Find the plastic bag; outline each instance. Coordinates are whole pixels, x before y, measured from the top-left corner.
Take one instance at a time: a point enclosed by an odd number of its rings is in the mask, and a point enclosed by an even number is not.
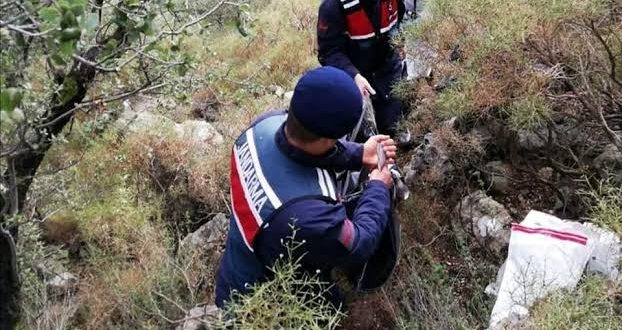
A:
[[[498,328],[528,316],[528,308],[539,298],[543,297],[552,291],[564,288],[572,289],[576,286],[594,250],[598,235],[588,228],[576,222],[565,221],[544,213],[536,211],[531,211],[522,223],[512,225],[508,255],[498,288],[497,299],[491,314],[490,328]]]

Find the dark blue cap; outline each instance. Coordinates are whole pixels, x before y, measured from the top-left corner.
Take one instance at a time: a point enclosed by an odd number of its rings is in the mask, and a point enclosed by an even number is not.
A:
[[[351,77],[343,71],[333,67],[325,66],[308,71],[297,83],[290,105],[290,111],[303,127],[320,137],[336,139],[340,138],[352,131],[358,122],[362,113],[362,95]]]

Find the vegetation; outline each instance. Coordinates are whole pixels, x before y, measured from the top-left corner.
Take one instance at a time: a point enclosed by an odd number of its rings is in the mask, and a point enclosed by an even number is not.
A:
[[[232,319],[223,323],[224,327],[229,326],[242,329],[273,329],[277,328],[292,329],[336,329],[345,314],[325,299],[324,295],[330,288],[327,283],[323,282],[316,276],[300,274],[301,257],[294,256],[301,253],[295,251],[304,247],[304,242],[295,242],[295,234],[285,243],[288,253],[275,263],[271,270],[273,277],[270,281],[253,285],[251,293],[246,295],[234,294],[233,299],[237,302],[229,305],[223,313]]]
[[[587,277],[574,292],[559,292],[543,300],[534,310],[533,320],[525,327],[531,329],[619,329],[622,321],[621,307],[616,297],[620,295],[620,287],[605,282],[601,279],[596,277]]]
[[[76,0],[38,1],[0,1],[0,86],[1,92],[0,145],[0,297],[15,289],[10,263],[19,265],[20,295],[16,305],[0,310],[0,323],[10,314],[18,317],[17,328],[150,329],[173,328],[183,324],[192,306],[213,303],[214,272],[225,242],[206,252],[183,248],[180,240],[220,213],[228,214],[228,162],[231,142],[256,115],[270,108],[288,105],[283,95],[304,71],[315,66],[315,20],[319,0],[202,1]],[[505,204],[517,222],[531,209],[553,210],[563,217],[588,219],[622,234],[622,193],[616,167],[601,166],[594,160],[606,150],[622,150],[620,135],[622,128],[622,8],[619,1],[591,0],[511,0],[500,4],[491,0],[429,0],[424,17],[406,26],[403,37],[410,57],[422,43],[436,53],[430,78],[400,82],[393,91],[414,109],[403,124],[419,136],[432,132],[452,169],[447,175],[435,167],[417,173],[412,186],[413,196],[399,210],[402,221],[402,258],[392,280],[381,292],[384,302],[364,305],[366,297],[352,299],[352,316],[387,309],[392,320],[377,327],[397,326],[406,329],[472,329],[487,325],[492,300],[484,295],[484,288],[493,277],[502,259],[471,239],[453,233],[454,205],[475,189],[485,189],[486,162],[507,161],[512,168],[510,193],[489,193]],[[309,293],[328,289],[315,277],[299,277],[297,261],[288,255],[274,267],[274,279],[257,285],[224,312],[230,317],[218,319],[218,326],[248,329],[353,327],[345,315]],[[527,329],[614,329],[620,321],[619,285],[587,276],[575,291],[557,293],[535,305]],[[188,121],[207,122],[222,138],[222,142],[196,143],[176,131],[176,126]],[[78,277],[77,286],[59,297],[49,293],[45,283],[66,270]],[[127,112],[158,115],[150,125],[134,131],[116,125]],[[542,142],[532,151],[520,145],[525,137]],[[539,173],[542,168],[551,168],[552,175],[543,178]],[[17,260],[9,258],[14,237]],[[406,168],[412,153],[398,160]]]
[[[521,221],[530,209],[548,210],[563,218],[584,218],[621,234],[618,167],[605,165],[596,157],[607,158],[622,150],[622,91],[620,66],[622,62],[620,3],[616,1],[582,0],[554,1],[511,1],[500,4],[493,1],[451,1],[438,0],[427,2],[422,18],[407,26],[404,32],[407,52],[413,57],[430,59],[432,73],[427,79],[404,81],[393,90],[414,109],[406,124],[418,134],[432,133],[435,153],[447,158],[451,169],[441,174],[438,167],[418,169],[414,184],[414,197],[425,202],[414,201],[402,211],[403,224],[415,240],[412,255],[403,257],[408,271],[395,282],[401,287],[394,300],[400,310],[405,328],[437,328],[450,329],[473,328],[486,323],[492,302],[482,293],[502,260],[472,238],[456,237],[451,229],[455,224],[455,213],[447,206],[456,205],[462,197],[478,189],[491,190],[487,163],[500,162],[510,170],[500,176],[509,183],[506,191],[488,191],[489,195],[506,206],[515,221]],[[560,293],[534,306],[532,320],[524,327],[536,329],[560,329],[618,328],[619,286],[588,276],[576,291]],[[541,168],[551,168],[553,175],[542,179]],[[437,270],[443,270],[444,284],[438,284],[438,274]]]

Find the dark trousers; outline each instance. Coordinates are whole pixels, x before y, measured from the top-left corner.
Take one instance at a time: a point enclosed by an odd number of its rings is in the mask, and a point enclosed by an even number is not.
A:
[[[371,97],[375,112],[375,117],[379,133],[394,136],[399,121],[405,114],[405,108],[402,102],[392,94],[392,87],[402,78],[402,62],[395,60],[389,69],[382,72],[375,72],[366,77],[377,93]]]

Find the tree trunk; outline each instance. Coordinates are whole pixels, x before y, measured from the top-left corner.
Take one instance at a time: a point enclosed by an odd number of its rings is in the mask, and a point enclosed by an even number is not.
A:
[[[25,152],[7,159],[9,170],[2,174],[6,182],[14,182],[13,192],[8,194],[10,200],[0,200],[0,210],[13,210],[0,215],[0,225],[4,224],[7,216],[13,216],[24,209],[27,194],[36,173],[46,153],[52,145],[52,138],[60,134],[65,126],[73,118],[73,113],[69,113],[86,95],[89,86],[95,77],[96,68],[74,60],[73,67],[63,80],[73,79],[77,84],[76,92],[67,102],[61,103],[55,95],[51,103],[55,105],[49,109],[43,117],[44,121],[40,124],[43,128],[36,133],[38,137],[37,149],[30,148]],[[15,252],[10,233],[0,228],[0,330],[7,329],[12,329],[18,316],[18,298],[19,286],[16,267]],[[100,47],[92,47],[81,56],[90,61],[94,61],[99,51]],[[17,240],[17,228],[12,228],[16,231],[12,234]],[[14,173],[10,173],[10,167],[14,167]],[[11,194],[17,194],[17,198]]]
[[[17,291],[17,280],[15,272],[15,253],[10,234],[1,229],[0,230],[0,330],[9,329],[14,329],[18,307],[16,303],[17,300],[15,295]]]

